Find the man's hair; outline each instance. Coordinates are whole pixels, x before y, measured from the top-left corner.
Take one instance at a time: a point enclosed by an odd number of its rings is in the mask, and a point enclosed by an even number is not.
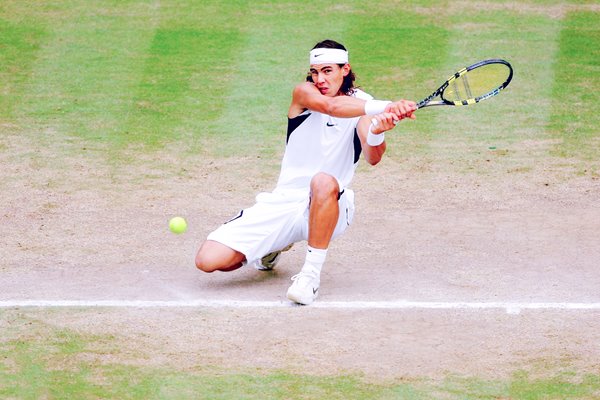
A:
[[[354,91],[354,87],[355,75],[351,68],[349,72],[344,78],[340,90],[343,94],[347,95],[351,95]],[[327,39],[316,44],[312,49],[322,48],[326,48],[339,49],[347,51],[347,49],[341,44],[333,40]],[[306,81],[313,82],[310,72],[307,76]],[[346,64],[337,64],[341,68]]]

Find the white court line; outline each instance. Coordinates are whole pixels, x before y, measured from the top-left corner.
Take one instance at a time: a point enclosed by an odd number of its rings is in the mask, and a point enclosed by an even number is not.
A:
[[[364,309],[431,310],[503,310],[510,314],[517,314],[524,310],[575,310],[600,311],[600,303],[537,302],[433,302],[397,300],[396,301],[317,301],[310,306],[311,308],[330,309],[346,309],[351,310]],[[10,300],[0,301],[0,308],[37,307],[104,307],[127,308],[247,308],[289,308],[298,306],[286,301],[248,301],[226,300],[200,300],[62,300]]]

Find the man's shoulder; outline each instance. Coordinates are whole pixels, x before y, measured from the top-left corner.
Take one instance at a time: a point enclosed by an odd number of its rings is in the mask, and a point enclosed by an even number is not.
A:
[[[304,82],[299,83],[294,87],[294,91],[316,91],[316,88],[314,84],[310,82],[306,81]]]
[[[374,97],[360,89],[356,88],[354,90],[353,88],[352,96],[363,100],[370,100],[374,98]]]

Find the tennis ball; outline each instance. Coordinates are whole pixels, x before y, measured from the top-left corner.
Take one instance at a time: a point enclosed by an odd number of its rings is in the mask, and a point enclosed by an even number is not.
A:
[[[185,219],[181,217],[173,217],[169,222],[169,229],[174,233],[179,234],[184,233],[187,229],[187,224]]]

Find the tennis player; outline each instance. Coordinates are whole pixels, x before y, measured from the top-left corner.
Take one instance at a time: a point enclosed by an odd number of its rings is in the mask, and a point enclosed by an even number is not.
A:
[[[352,221],[354,210],[354,192],[349,188],[362,151],[366,161],[372,165],[379,163],[386,149],[384,133],[393,128],[398,121],[407,118],[415,119],[416,102],[402,100],[393,102],[376,99],[354,86],[355,76],[350,66],[348,52],[344,46],[332,40],[325,40],[315,45],[309,54],[310,71],[305,82],[294,87],[289,109],[286,147],[276,188],[272,192],[257,194],[255,206],[241,210],[238,215],[212,232],[201,246],[195,260],[197,268],[206,272],[235,270],[248,263],[261,270],[271,270],[280,259],[281,253],[297,242],[307,241],[306,258],[300,272],[292,277],[292,283],[287,292],[288,299],[299,304],[311,304],[317,297],[320,285],[320,276],[330,242],[344,233]]]

